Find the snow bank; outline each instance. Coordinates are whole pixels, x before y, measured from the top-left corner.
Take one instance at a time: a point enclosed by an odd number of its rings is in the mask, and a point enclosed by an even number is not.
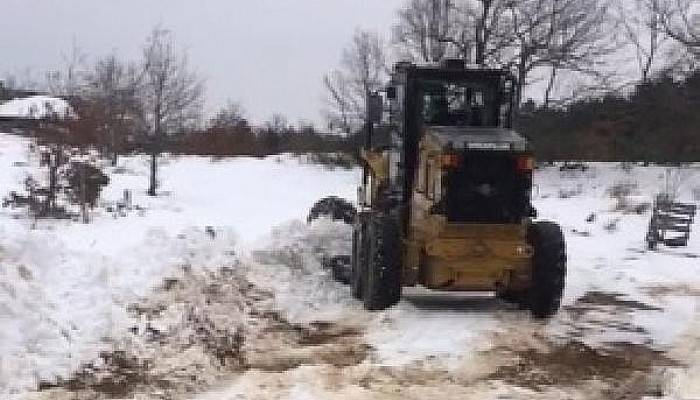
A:
[[[351,226],[340,222],[335,222],[321,217],[310,225],[298,220],[275,227],[264,246],[249,253],[242,262],[251,266],[249,276],[256,284],[273,292],[280,310],[293,322],[311,322],[321,320],[335,320],[344,318],[357,317],[357,313],[362,313],[359,303],[353,300],[346,286],[336,282],[330,278],[330,271],[323,269],[321,262],[324,255],[337,255],[350,254]]]
[[[37,119],[48,118],[73,118],[75,114],[71,106],[66,100],[59,98],[47,96],[34,96],[30,97],[15,99],[0,104],[0,117]]]
[[[228,159],[215,161],[202,157],[162,157],[160,166],[161,194],[154,198],[147,196],[148,168],[146,157],[122,158],[117,168],[103,167],[110,177],[110,184],[104,189],[100,206],[91,213],[91,224],[83,224],[70,221],[28,221],[22,209],[0,208],[0,370],[0,398],[35,386],[38,379],[64,375],[87,359],[93,359],[99,350],[124,333],[128,324],[127,305],[150,292],[162,279],[187,264],[197,268],[217,267],[234,259],[280,221],[305,218],[308,209],[318,198],[329,193],[347,197],[355,191],[356,170],[337,170],[330,175],[322,166],[302,164],[290,157]],[[22,191],[26,174],[46,175],[36,154],[29,152],[29,140],[11,135],[0,134],[0,199],[12,191]],[[110,212],[123,197],[125,189],[131,191],[133,208],[120,212]]]

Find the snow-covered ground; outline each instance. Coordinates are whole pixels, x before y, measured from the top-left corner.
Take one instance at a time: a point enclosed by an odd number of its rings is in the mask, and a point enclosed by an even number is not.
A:
[[[0,208],[0,398],[7,394],[36,384],[36,379],[63,375],[88,357],[93,357],[106,339],[124,331],[128,317],[124,306],[150,291],[153,286],[174,269],[188,263],[204,266],[215,264],[229,252],[251,246],[280,221],[305,218],[309,205],[323,195],[334,194],[347,197],[352,195],[356,173],[342,169],[329,174],[323,167],[300,163],[288,157],[277,157],[264,160],[242,159],[212,161],[206,158],[165,158],[160,165],[161,196],[154,198],[146,196],[148,163],[145,157],[123,158],[117,169],[107,167],[111,181],[100,199],[106,206],[121,200],[125,189],[133,191],[133,204],[139,207],[119,217],[98,207],[92,214],[91,224],[28,220],[23,209]],[[0,197],[6,197],[12,190],[21,191],[27,174],[46,175],[45,169],[38,169],[38,156],[29,152],[29,140],[11,135],[0,134]],[[206,226],[216,230],[218,235],[227,237],[225,248],[210,248]]]
[[[48,117],[57,118],[65,118],[74,116],[74,112],[71,106],[66,100],[59,98],[47,96],[33,96],[29,97],[15,99],[0,103],[0,117],[39,119]]]
[[[89,223],[27,220],[21,210],[0,209],[0,397],[69,399],[100,397],[79,387],[72,394],[64,388],[36,394],[27,393],[38,381],[66,377],[104,351],[127,347],[134,355],[145,354],[155,364],[148,376],[172,379],[165,387],[144,379],[138,392],[157,398],[235,399],[242,398],[318,399],[401,398],[635,398],[661,393],[671,399],[700,399],[700,300],[700,239],[696,231],[688,247],[647,252],[644,238],[650,211],[632,212],[668,185],[685,201],[694,201],[700,187],[700,165],[669,172],[661,167],[622,168],[617,164],[593,164],[588,171],[561,173],[557,167],[541,168],[536,176],[535,204],[542,218],[560,221],[568,238],[569,274],[562,312],[547,323],[532,321],[527,313],[494,299],[468,295],[446,295],[411,289],[399,305],[382,313],[366,313],[351,297],[347,288],[331,280],[319,264],[319,249],[348,249],[348,226],[324,220],[308,225],[303,221],[312,202],[329,194],[354,199],[358,170],[331,170],[287,157],[212,160],[198,157],[166,157],[161,165],[161,196],[146,197],[147,165],[144,157],[123,158],[117,168],[105,166],[111,181]],[[28,152],[28,139],[0,134],[0,196],[21,188],[26,173],[39,173],[37,156]],[[215,368],[208,358],[212,348],[191,322],[204,320],[220,338],[238,337],[220,332],[241,332],[246,361],[235,368]],[[121,200],[125,189],[133,190],[135,208],[120,215],[104,208]],[[623,205],[609,193],[621,184],[630,189]],[[120,398],[134,398],[138,393],[121,393]],[[185,382],[185,372],[198,378]]]

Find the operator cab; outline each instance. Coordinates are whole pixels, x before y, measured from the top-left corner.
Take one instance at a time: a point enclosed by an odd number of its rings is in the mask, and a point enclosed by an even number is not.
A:
[[[530,202],[533,162],[526,140],[512,129],[514,79],[508,71],[478,68],[468,69],[459,60],[451,60],[439,66],[418,66],[407,63],[398,64],[392,77],[392,88],[387,91],[390,102],[391,123],[398,128],[397,143],[403,146],[401,164],[407,179],[400,177],[395,181],[404,183],[401,190],[407,202],[417,197],[431,203],[430,214],[445,216],[448,223],[478,223],[501,224],[517,223],[533,214]]]

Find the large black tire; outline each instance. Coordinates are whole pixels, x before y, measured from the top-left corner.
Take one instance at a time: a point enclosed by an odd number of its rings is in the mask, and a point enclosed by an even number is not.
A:
[[[530,243],[534,247],[532,284],[527,296],[527,306],[535,318],[547,318],[556,314],[560,306],[565,284],[567,258],[565,240],[562,230],[557,224],[550,222],[538,222],[530,226],[528,234]]]
[[[402,270],[400,228],[395,218],[381,214],[375,214],[369,221],[367,228],[368,255],[364,270],[362,282],[362,299],[367,310],[374,311],[383,310],[394,305],[399,302],[402,288],[401,275]]]
[[[354,222],[357,212],[354,206],[347,200],[334,196],[330,196],[321,199],[314,204],[311,209],[307,218],[307,222],[310,223],[322,216],[327,216],[334,220],[341,220],[347,224],[351,224]]]

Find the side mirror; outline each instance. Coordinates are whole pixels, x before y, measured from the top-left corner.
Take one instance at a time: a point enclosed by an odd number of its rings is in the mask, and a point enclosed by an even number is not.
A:
[[[367,103],[368,113],[368,118],[371,123],[377,123],[381,122],[383,111],[383,100],[381,96],[377,93],[372,93],[368,95]]]

